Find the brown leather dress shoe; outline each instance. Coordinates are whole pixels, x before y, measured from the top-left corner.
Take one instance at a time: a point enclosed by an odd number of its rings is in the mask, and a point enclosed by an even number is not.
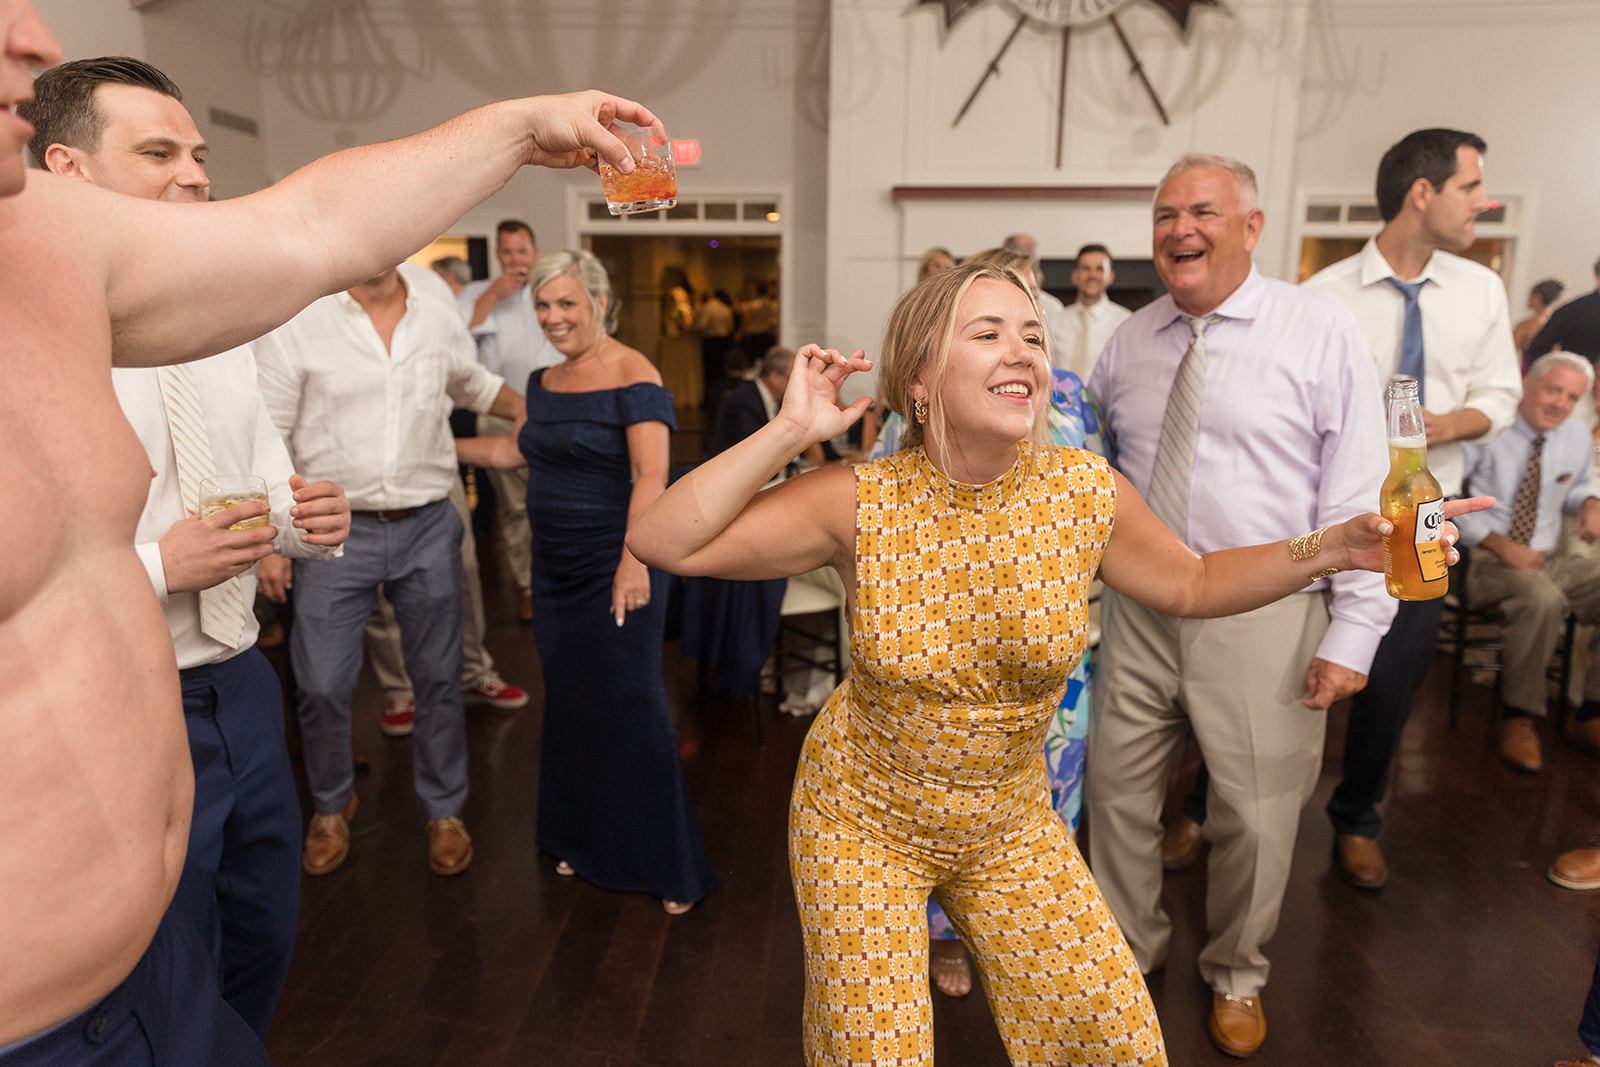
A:
[[[1531,718],[1518,716],[1502,720],[1497,726],[1498,752],[1502,759],[1517,770],[1532,773],[1542,770],[1542,753],[1540,740]]]
[[[1266,1024],[1260,997],[1245,997],[1215,992],[1208,1022],[1208,1031],[1213,1042],[1219,1050],[1231,1056],[1243,1058],[1253,1055],[1265,1040]]]
[[[303,848],[302,865],[307,874],[317,876],[328,874],[339,867],[347,858],[349,851],[349,823],[358,808],[358,797],[353,791],[344,809],[332,815],[315,814],[311,820]]]
[[[435,874],[446,876],[458,875],[469,866],[474,855],[471,840],[459,816],[429,820],[428,827],[430,868]]]
[[[1195,862],[1199,855],[1203,841],[1203,826],[1186,815],[1180,815],[1163,835],[1161,856],[1164,869],[1171,871],[1183,869]]]
[[[1568,738],[1574,745],[1593,757],[1600,758],[1600,718],[1581,721],[1575,717],[1569,716],[1566,722],[1565,732]]]
[[[1600,889],[1600,848],[1591,847],[1568,851],[1558,857],[1547,871],[1549,880],[1561,887],[1574,890],[1587,890]]]
[[[1387,865],[1380,848],[1373,838],[1350,834],[1337,834],[1335,844],[1336,867],[1346,882],[1355,887],[1370,890],[1380,889],[1386,884],[1388,873]]]

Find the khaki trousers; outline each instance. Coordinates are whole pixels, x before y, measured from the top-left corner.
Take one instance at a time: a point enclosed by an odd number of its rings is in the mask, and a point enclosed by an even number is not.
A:
[[[509,470],[480,469],[480,475],[487,475],[494,489],[501,534],[511,574],[524,597],[530,590],[531,553],[531,530],[525,509],[529,474],[526,465]],[[481,436],[502,436],[511,434],[515,422],[497,416],[479,414],[476,432]]]
[[[1536,715],[1546,715],[1548,695],[1545,667],[1562,638],[1567,614],[1573,612],[1581,624],[1600,623],[1600,561],[1571,555],[1549,555],[1542,570],[1532,575],[1516,571],[1487,549],[1475,548],[1469,556],[1468,597],[1473,607],[1496,605],[1506,617],[1500,628],[1503,697],[1508,706]],[[1587,668],[1582,692],[1584,701],[1600,700],[1600,628],[1589,631]]]
[[[1167,959],[1172,921],[1162,908],[1161,814],[1171,769],[1192,726],[1210,773],[1204,834],[1211,843],[1206,909],[1210,939],[1199,956],[1200,974],[1215,991],[1253,997],[1265,984],[1270,966],[1261,948],[1275,933],[1302,810],[1319,775],[1327,713],[1303,707],[1305,672],[1329,624],[1327,594],[1298,594],[1244,615],[1212,620],[1185,620],[1156,612],[1107,590],[1103,600],[1103,635],[1091,688],[1086,787],[1092,872],[1145,973]]]

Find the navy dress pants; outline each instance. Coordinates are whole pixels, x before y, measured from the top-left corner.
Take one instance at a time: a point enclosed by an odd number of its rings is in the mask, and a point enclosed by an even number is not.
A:
[[[195,803],[183,876],[172,908],[188,912],[216,962],[223,997],[256,1032],[264,1037],[288,972],[298,919],[301,815],[285,741],[283,697],[276,673],[259,650],[252,648],[225,661],[180,671],[186,722],[195,779]]]
[[[84,1012],[49,1031],[0,1051],[0,1067],[272,1067],[260,1038],[219,995],[214,962],[188,915],[169,907],[147,951],[127,978],[112,992]]]

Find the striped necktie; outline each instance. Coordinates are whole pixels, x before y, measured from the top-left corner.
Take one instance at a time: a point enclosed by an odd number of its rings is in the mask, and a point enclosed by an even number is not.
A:
[[[1522,545],[1529,545],[1536,527],[1542,475],[1542,449],[1545,439],[1543,435],[1538,435],[1533,438],[1528,461],[1514,500],[1511,521],[1507,536],[1509,540]]]
[[[1187,512],[1194,459],[1195,440],[1206,380],[1206,356],[1205,331],[1222,317],[1214,314],[1202,317],[1184,317],[1192,332],[1191,341],[1178,367],[1169,396],[1146,500],[1154,513],[1181,539],[1186,538]]]
[[[157,372],[185,510],[190,515],[199,513],[199,486],[201,481],[217,473],[192,368],[186,364],[159,367]],[[203,634],[231,648],[237,648],[244,631],[244,605],[241,584],[236,576],[199,593],[200,626]]]

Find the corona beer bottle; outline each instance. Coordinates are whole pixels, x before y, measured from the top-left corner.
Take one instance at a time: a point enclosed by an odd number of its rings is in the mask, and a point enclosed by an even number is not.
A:
[[[1391,469],[1382,487],[1379,510],[1395,527],[1384,541],[1385,580],[1388,593],[1401,600],[1428,600],[1443,596],[1448,589],[1448,571],[1441,534],[1443,522],[1443,495],[1441,486],[1428,469],[1426,440],[1416,378],[1396,374],[1387,385],[1387,425]]]

